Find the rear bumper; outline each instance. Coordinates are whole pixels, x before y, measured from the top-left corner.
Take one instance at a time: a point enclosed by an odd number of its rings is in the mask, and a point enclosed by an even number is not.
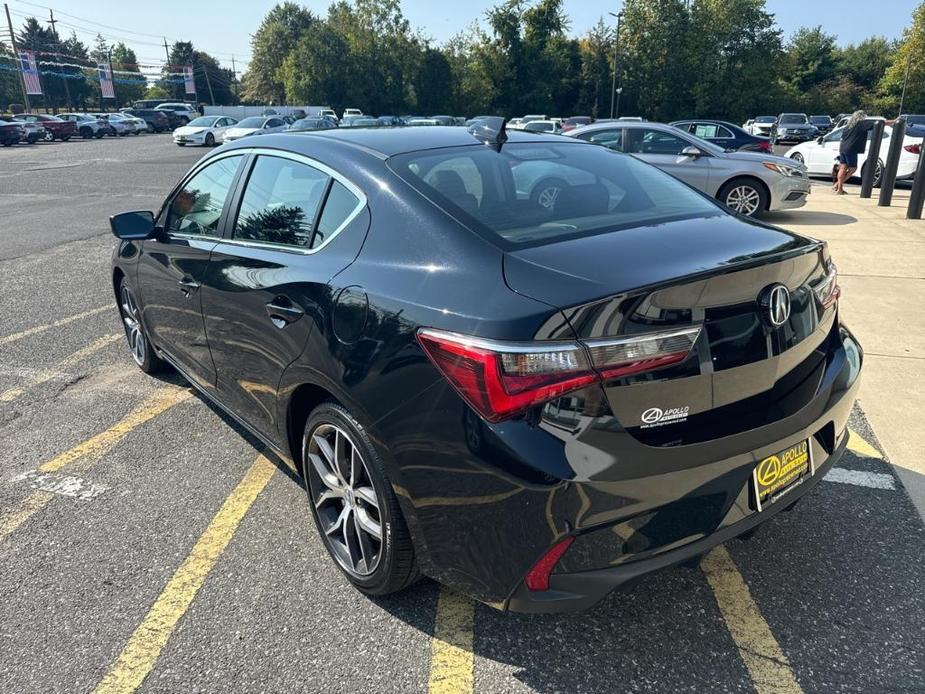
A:
[[[658,509],[621,523],[580,533],[559,564],[560,569],[550,575],[549,591],[530,592],[522,581],[502,605],[505,610],[530,613],[554,613],[587,609],[615,590],[627,587],[655,571],[695,560],[716,546],[745,533],[792,507],[818,484],[843,454],[848,441],[847,420],[856,398],[863,352],[847,329],[840,328],[846,351],[831,377],[831,386],[828,390],[826,408],[812,423],[789,436],[757,450],[753,461],[747,464],[739,477],[741,484],[723,519],[713,531],[649,550],[644,549],[625,562],[627,548],[646,546],[648,525],[665,525],[658,517],[663,511]],[[814,474],[757,512],[752,498],[751,471],[760,459],[804,439],[809,439],[813,452]],[[701,494],[712,486],[711,493],[721,492],[729,483],[716,478],[708,480],[696,491]],[[605,567],[586,570],[570,570],[583,562]],[[731,469],[731,459],[714,463],[720,469]],[[685,502],[683,498],[667,506],[678,506]]]

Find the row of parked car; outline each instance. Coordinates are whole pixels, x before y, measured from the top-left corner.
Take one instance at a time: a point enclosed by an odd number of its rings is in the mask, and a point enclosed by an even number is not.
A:
[[[0,145],[11,146],[18,143],[33,144],[39,141],[66,141],[78,137],[85,139],[100,138],[107,136],[124,136],[168,131],[185,126],[199,115],[192,105],[184,103],[160,104],[155,108],[125,108],[118,112],[100,113],[85,113],[71,112],[54,115],[37,113],[20,113],[0,116]]]

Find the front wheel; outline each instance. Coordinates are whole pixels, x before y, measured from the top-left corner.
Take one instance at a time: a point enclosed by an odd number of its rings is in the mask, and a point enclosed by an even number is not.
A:
[[[550,211],[554,209],[556,203],[559,195],[567,184],[563,180],[556,178],[546,178],[538,182],[533,188],[530,194],[531,201]]]
[[[53,142],[55,138],[54,139],[54,134],[50,131],[47,130],[44,134],[43,136],[43,140],[47,142]]]
[[[215,140],[214,136],[211,132],[206,134],[205,139],[205,145],[208,147],[213,147],[215,144]]]
[[[396,497],[379,456],[364,428],[347,410],[334,402],[319,405],[310,415],[304,430],[302,454],[304,479],[316,526],[327,550],[341,571],[356,588],[369,595],[385,595],[402,590],[417,579],[418,573],[412,542]]]
[[[87,127],[82,127],[79,131],[79,133],[83,139],[91,139],[94,134],[91,128]]]
[[[804,164],[805,162],[804,158],[802,154],[798,152],[797,152],[790,156],[793,160],[801,164]]]
[[[726,183],[721,189],[718,195],[718,199],[734,211],[745,216],[752,217],[768,208],[768,195],[763,186],[754,179],[746,178],[737,178]]]
[[[162,371],[166,368],[166,363],[155,354],[140,319],[140,307],[134,294],[123,278],[119,287],[119,309],[129,349],[135,362],[143,372],[150,374]]]
[[[880,186],[882,176],[883,164],[882,160],[878,159],[874,173],[873,188],[879,188]],[[867,165],[866,161],[860,170],[860,175],[863,181],[864,171]]]

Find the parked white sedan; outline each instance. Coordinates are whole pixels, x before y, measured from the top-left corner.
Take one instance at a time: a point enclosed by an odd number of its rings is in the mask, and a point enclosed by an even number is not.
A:
[[[280,116],[258,116],[245,118],[224,132],[223,139],[226,142],[238,139],[242,137],[283,131],[289,126]]]
[[[839,153],[839,147],[844,128],[838,128],[823,136],[797,145],[787,151],[786,156],[805,165],[810,176],[820,176],[831,177],[837,164],[836,159]],[[897,173],[897,180],[908,180],[913,178],[918,161],[922,139],[906,136],[901,151]],[[880,174],[890,146],[892,131],[891,126],[885,126],[874,176],[874,186],[879,184]],[[857,177],[862,176],[867,157],[867,151],[858,155],[858,164]],[[868,134],[868,149],[869,149],[872,130]]]
[[[235,118],[224,116],[202,116],[194,119],[186,125],[176,128],[173,132],[173,140],[178,146],[193,145],[204,145],[210,147],[223,141],[226,133],[238,124]]]

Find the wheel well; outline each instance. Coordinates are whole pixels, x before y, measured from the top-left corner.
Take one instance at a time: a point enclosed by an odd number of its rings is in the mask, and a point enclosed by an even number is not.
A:
[[[766,184],[759,178],[749,175],[740,175],[729,179],[720,186],[717,196],[719,198],[721,193],[732,183],[738,181],[748,181],[753,184],[754,184],[764,192],[765,198],[765,207],[764,209],[766,212],[771,202],[770,191]]]
[[[118,305],[119,299],[119,287],[125,276],[123,271],[120,268],[116,267],[113,272],[113,289],[116,300]]]
[[[326,401],[337,402],[336,398],[326,389],[316,384],[304,384],[297,387],[289,401],[287,420],[288,442],[291,457],[299,473],[303,475],[301,453],[302,437],[305,424],[310,414],[317,406]]]

